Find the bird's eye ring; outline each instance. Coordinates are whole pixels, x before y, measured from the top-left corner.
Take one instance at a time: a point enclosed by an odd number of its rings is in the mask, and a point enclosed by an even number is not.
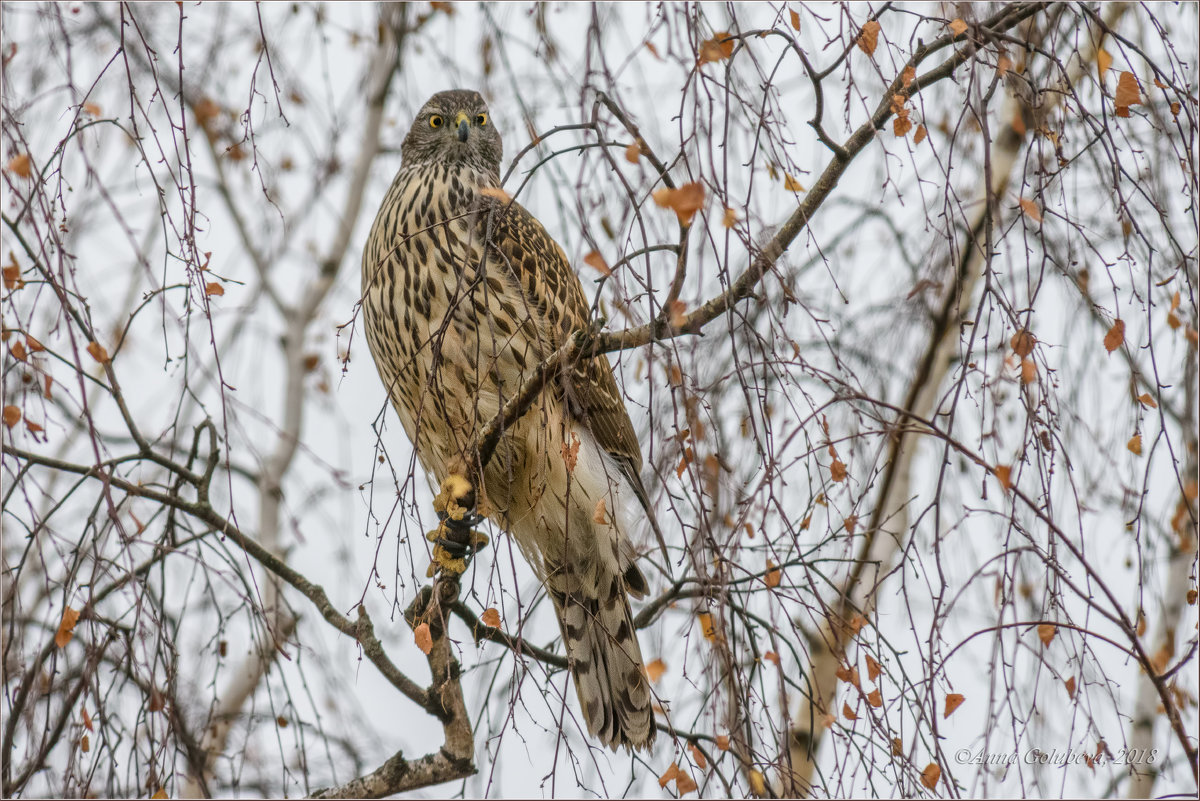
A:
[[[488,117],[486,113],[481,113],[476,116],[475,121],[477,125],[481,127],[486,126],[488,121]]]
[[[438,128],[442,126],[444,122],[444,118],[440,115],[432,115],[429,120],[429,123],[432,128]]]

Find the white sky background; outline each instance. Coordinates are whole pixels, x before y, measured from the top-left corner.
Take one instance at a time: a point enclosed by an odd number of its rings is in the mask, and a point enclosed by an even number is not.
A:
[[[309,388],[324,381],[329,393],[313,391],[296,466],[284,487],[289,564],[325,588],[338,608],[349,614],[362,596],[398,667],[424,683],[427,667],[399,613],[422,583],[428,559],[420,532],[431,527],[430,494],[420,475],[406,497],[417,516],[402,529],[389,470],[407,471],[411,451],[390,409],[382,431],[389,465],[378,465],[373,493],[358,490],[377,467],[372,425],[386,401],[359,330],[348,371],[340,376],[335,326],[351,319],[359,293],[358,257],[376,207],[399,164],[398,147],[412,114],[432,92],[454,87],[479,88],[503,134],[506,160],[530,142],[523,116],[540,132],[579,121],[592,111],[579,89],[598,55],[585,44],[590,14],[603,18],[604,54],[621,96],[649,142],[671,154],[697,123],[682,93],[687,33],[660,22],[654,6],[550,5],[545,19],[558,56],[548,64],[527,5],[459,6],[453,16],[436,14],[407,52],[388,104],[384,145],[340,278],[307,335],[311,352],[321,354]],[[229,109],[250,104],[262,179],[278,207],[265,201],[249,160],[224,163],[254,237],[270,246],[275,280],[282,296],[297,298],[316,272],[313,253],[322,253],[334,236],[363,106],[362,73],[375,23],[375,7],[346,3],[323,5],[324,25],[314,28],[314,7],[261,5],[287,125],[281,121],[264,66],[254,50],[256,21],[249,4],[185,6],[185,78]],[[977,194],[979,138],[961,136],[951,151],[934,126],[944,117],[955,127],[966,91],[947,86],[920,102],[931,136],[922,150],[888,128],[848,172],[809,233],[788,252],[794,292],[802,299],[770,331],[786,331],[811,365],[847,378],[856,374],[865,392],[895,398],[921,345],[920,308],[906,295],[945,251],[939,233],[952,225],[939,183],[944,164],[953,163],[952,184],[963,203]],[[1065,529],[1078,531],[1129,608],[1156,606],[1163,556],[1153,536],[1124,530],[1136,501],[1120,493],[1147,487],[1146,508],[1161,510],[1163,526],[1173,509],[1173,469],[1165,446],[1151,447],[1161,424],[1130,406],[1117,360],[1105,358],[1099,335],[1072,341],[1084,316],[1077,298],[1052,286],[1042,289],[1033,326],[1042,344],[1039,367],[1056,373],[1063,437],[1075,450],[1070,471],[1060,463],[1050,494]],[[682,756],[664,736],[630,785],[630,759],[584,748],[574,693],[561,670],[550,677],[533,661],[514,675],[512,656],[496,644],[477,650],[460,626],[469,710],[491,690],[490,714],[476,727],[480,773],[464,786],[467,796],[589,795],[585,787],[602,793],[661,796],[655,777]],[[278,730],[269,722],[276,714],[315,722],[349,740],[367,770],[399,750],[417,758],[441,743],[441,728],[389,687],[355,647],[319,620],[305,599],[291,601],[304,617],[296,660],[275,673],[271,693],[259,693],[255,730],[230,739],[232,763],[269,765],[261,779],[278,788],[278,762],[294,766],[302,736],[315,786],[331,780],[324,750],[298,725]],[[165,257],[154,185],[109,133],[83,134],[88,163],[100,178],[88,178],[83,157],[70,147],[63,168],[78,283],[103,331],[120,322],[130,302],[128,278],[145,246],[150,275],[135,290],[185,279],[178,261]],[[846,558],[852,551],[832,534],[848,513],[867,517],[869,504],[857,501],[880,458],[879,437],[837,442],[854,480],[830,493],[828,511],[810,500],[824,489],[810,449],[827,465],[818,422],[807,418],[830,396],[828,389],[797,373],[793,385],[767,389],[795,524],[813,514],[811,539],[793,542],[777,515],[758,507],[748,518],[778,563],[818,544],[823,561]],[[1002,656],[1040,713],[1024,724],[1001,719],[1001,731],[988,731],[989,673],[999,657],[985,635],[952,656],[935,698],[959,691],[968,703],[937,727],[947,753],[985,745],[1008,752],[1015,735],[1024,748],[1091,750],[1096,742],[1082,713],[1046,673],[1036,682],[1036,648]],[[988,478],[988,500],[979,497],[985,478],[951,460],[940,531],[944,599],[955,599],[946,627],[935,634],[951,647],[995,622],[991,580],[980,578],[956,595],[997,549],[993,540],[1010,535],[1000,488]],[[596,247],[611,265],[633,244],[608,239],[599,221],[606,213],[619,220],[617,184],[594,155],[563,154],[539,170],[520,196],[577,264],[590,296],[596,276],[581,258]],[[65,52],[45,44],[58,27],[41,6],[5,3],[4,51],[18,43],[4,91],[29,103],[23,135],[44,160],[68,129],[81,97],[64,89]],[[229,394],[228,431],[237,461],[266,455],[272,447],[282,379],[276,345],[282,323],[261,300],[220,356]],[[163,363],[182,354],[181,300],[140,315],[117,365],[138,417],[148,432],[162,430],[177,414],[182,373],[212,362],[207,323],[197,314],[190,327],[192,361]],[[927,656],[933,592],[938,592],[931,516],[922,521],[904,580],[894,575],[875,621],[895,650],[887,667],[916,681]],[[720,705],[700,696],[696,685],[710,685],[707,645],[683,607],[640,635],[647,659],[661,657],[669,666],[657,689],[682,728],[713,732]],[[752,172],[742,167],[754,145],[738,119],[726,150],[689,147],[689,169],[725,179],[757,243],[796,206],[759,154]],[[558,636],[545,605],[527,609],[537,584],[505,537],[476,561],[462,597],[478,611],[495,605],[508,628],[546,645]],[[250,301],[237,282],[254,280],[228,215],[222,210],[197,131],[193,146],[204,232],[198,243],[227,293],[212,303],[218,343]],[[624,354],[621,383],[631,394],[631,416],[645,437],[648,467],[689,515],[688,477],[676,479],[678,457],[664,437],[683,425],[667,392],[648,400],[644,386],[645,353]],[[1093,259],[1094,298],[1110,314],[1128,319],[1128,340],[1144,335],[1147,316],[1128,309],[1144,291],[1159,305],[1178,287],[1154,288],[1176,265],[1159,261],[1125,265],[1116,242],[1073,258]],[[984,390],[972,378],[972,411],[960,416],[955,433],[997,463],[1015,463],[1025,420],[1014,382]],[[785,61],[774,83],[788,145],[764,153],[809,187],[830,156],[807,127],[813,99],[796,61]],[[1120,747],[1122,721],[1115,710],[1129,711],[1138,667],[1113,652],[1085,658],[1081,669],[1064,648],[1055,668],[1083,683],[1104,682],[1088,694],[1092,714],[1113,748]],[[715,323],[712,339],[659,350],[654,371],[668,349],[682,364],[692,387],[708,387],[714,397],[711,425],[734,439],[744,411],[714,384],[737,385],[729,364],[714,356],[729,332]],[[217,671],[214,616],[202,606],[189,618],[180,643],[195,649],[193,683],[198,709],[227,681],[248,631],[244,612],[226,611],[230,656]],[[1101,793],[1112,776],[1083,769],[1028,769],[966,785],[967,792],[1007,796]],[[1109,231],[1115,224],[1111,192],[1093,170],[1070,173],[1056,212]],[[76,90],[85,90],[113,55],[112,37],[84,37],[95,9],[64,6],[64,27],[76,40],[69,65]],[[863,95],[874,104],[881,82],[863,58],[849,59],[858,88],[847,95],[844,83],[826,92],[825,125],[839,139],[865,118]],[[682,298],[691,307],[719,291],[714,254],[725,257],[720,207],[710,203],[706,222],[714,244],[697,252]],[[179,34],[175,6],[136,8],[166,70]],[[129,116],[124,70],[117,63],[106,70],[91,97],[105,116]],[[874,771],[845,769],[840,794],[915,791],[877,765]],[[1179,81],[1196,91],[1194,7],[1162,15],[1192,72]],[[800,40],[815,60],[843,22],[836,7],[815,7],[827,26],[806,12]],[[879,755],[862,747],[869,729],[833,730],[823,767]],[[762,464],[749,444],[725,453],[734,470],[723,479],[729,492],[762,481]],[[336,136],[341,171],[314,197],[310,193],[315,156]],[[909,33],[893,15],[883,33],[899,51],[881,48],[878,63],[907,54],[911,34],[929,40],[941,32],[930,25]],[[1184,344],[1162,345],[1160,384],[1173,384],[1193,353]],[[985,316],[994,378],[1011,332],[999,312]],[[741,31],[781,24],[777,10],[765,4],[736,7]],[[876,219],[845,236],[847,221],[863,207],[886,211],[903,235],[902,244]],[[671,212],[647,207],[651,241],[670,241],[676,234]],[[494,26],[505,33],[494,49],[495,69],[482,76],[480,38]],[[59,447],[72,422],[47,410],[48,453]],[[1184,207],[1183,176],[1160,176],[1160,197]],[[835,438],[853,437],[859,424],[849,413],[828,411]],[[1176,763],[1158,791],[1190,791],[1187,766]],[[566,693],[571,754],[552,734]],[[787,617],[802,613],[779,602],[760,610],[788,633]],[[763,39],[754,52],[769,73],[783,45]],[[911,709],[887,708],[907,746],[911,743]],[[1005,277],[1015,298],[1025,297],[1026,267],[1016,263]],[[519,679],[522,699],[508,718],[500,686]],[[209,380],[195,384],[209,413],[220,416],[220,403]],[[936,476],[941,448],[924,450],[915,472]],[[713,31],[732,27],[725,6],[703,8]],[[670,278],[669,254],[652,260],[660,296]],[[645,165],[628,165],[616,151],[629,181],[646,193]],[[239,525],[254,532],[254,501],[235,503]],[[1147,451],[1140,460],[1122,447],[1139,425]],[[1017,192],[1004,205],[1017,242],[1024,221],[1016,211]],[[575,131],[557,135],[535,153],[583,141]],[[351,778],[347,755],[332,750],[337,781]],[[1147,560],[1145,597],[1138,599],[1133,566]],[[234,551],[227,571],[262,572]],[[507,186],[513,192],[536,154],[527,155]],[[784,670],[796,674],[797,662],[774,640]],[[1024,563],[1028,583],[1038,588],[1044,568]],[[291,795],[305,791],[294,770],[283,778]],[[106,186],[120,211],[120,224],[97,190]],[[934,486],[919,486],[915,511],[933,498]],[[171,575],[182,597],[196,574]],[[1194,641],[1194,607],[1178,638]],[[1195,232],[1175,232],[1195,259]],[[767,551],[756,550],[746,570],[762,570]],[[22,96],[40,69],[42,95]],[[998,435],[980,444],[981,415]],[[779,359],[793,352],[777,337],[770,345]],[[643,46],[647,33],[666,61],[659,61]],[[625,275],[618,275],[603,300],[610,305]],[[254,794],[257,773],[247,770],[243,790]],[[1159,743],[1180,758],[1164,725]],[[769,713],[779,707],[778,695],[758,699]],[[438,797],[461,789],[432,787],[424,795]],[[930,755],[917,746],[911,757],[920,766]],[[769,278],[764,285],[775,302],[781,293]],[[641,292],[632,278],[622,286],[630,296]],[[248,92],[256,64],[259,97]],[[745,264],[737,254],[728,258],[735,273]],[[1104,621],[1090,620],[1096,631],[1112,633]],[[974,771],[961,767],[956,775],[969,783]],[[1105,277],[1098,254],[1114,264]]]

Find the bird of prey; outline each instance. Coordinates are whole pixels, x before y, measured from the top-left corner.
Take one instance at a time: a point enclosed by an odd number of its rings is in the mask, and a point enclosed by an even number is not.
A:
[[[504,431],[493,457],[481,471],[473,460],[477,437],[540,365],[557,351],[573,332],[590,328],[590,306],[563,250],[528,211],[499,190],[502,141],[482,97],[475,91],[453,90],[436,93],[418,112],[401,148],[402,163],[371,228],[362,263],[362,307],[369,348],[392,403],[432,484],[459,475],[474,484],[478,512],[512,535],[553,601],[588,732],[610,748],[648,748],[656,735],[650,692],[629,605],[629,595],[641,598],[648,590],[626,531],[641,514],[653,516],[640,475],[642,453],[606,356],[582,358],[555,371],[523,416]]]

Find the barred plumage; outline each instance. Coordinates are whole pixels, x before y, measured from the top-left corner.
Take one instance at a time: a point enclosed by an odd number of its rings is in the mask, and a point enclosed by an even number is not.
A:
[[[402,165],[377,214],[364,253],[362,282],[364,323],[369,347],[394,406],[430,480],[475,473],[468,464],[479,432],[518,390],[524,378],[559,347],[571,331],[587,327],[590,315],[586,296],[563,251],[523,207],[478,190],[499,185],[501,142],[479,94],[457,89],[435,95],[422,107],[402,147]],[[655,733],[650,694],[627,596],[641,597],[648,590],[624,528],[639,508],[652,515],[640,477],[641,451],[607,359],[603,356],[581,361],[560,380],[550,383],[526,415],[505,433],[477,485],[479,511],[510,532],[544,584],[556,609],[587,730],[610,747],[648,747]]]

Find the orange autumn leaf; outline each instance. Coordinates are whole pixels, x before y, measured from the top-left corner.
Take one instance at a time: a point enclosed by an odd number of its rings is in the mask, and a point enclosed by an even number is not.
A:
[[[163,799],[168,799],[169,797],[165,789],[160,787],[150,798],[156,800]]]
[[[882,695],[880,689],[877,688],[867,695],[867,702],[873,707],[878,708],[883,705]]]
[[[728,735],[717,735],[715,738],[717,748],[722,751],[728,751],[730,747],[730,741]]]
[[[147,706],[147,710],[151,712],[156,712],[161,711],[166,707],[164,695],[156,688],[151,688],[150,697]]]
[[[881,665],[868,653],[865,658],[867,666],[868,677],[870,681],[874,682],[881,674]]]
[[[605,261],[601,254],[597,251],[591,251],[583,259],[584,263],[606,276],[611,275],[612,271]]]
[[[850,515],[843,520],[843,524],[848,534],[852,536],[855,532],[858,519],[858,515]]]
[[[20,278],[21,270],[14,253],[10,250],[10,262],[2,267],[3,284],[4,288],[10,290],[23,284]]]
[[[909,88],[915,79],[916,75],[915,68],[911,65],[907,65],[902,72],[901,77],[902,86],[905,88]]]
[[[734,42],[728,32],[718,32],[711,38],[701,43],[699,50],[699,64],[721,61],[727,59],[731,56],[734,48]]]
[[[893,127],[894,135],[899,138],[903,138],[913,127],[913,125],[906,115],[896,117],[893,122]]]
[[[26,428],[32,433],[36,434],[43,431],[43,427],[38,424],[33,422],[26,417],[25,422]]]
[[[947,25],[956,36],[960,36],[965,33],[968,27],[964,20],[960,18],[955,18]]]
[[[1037,370],[1036,363],[1031,359],[1023,359],[1021,365],[1021,379],[1022,383],[1027,385],[1033,383],[1037,380]]]
[[[806,191],[802,184],[790,174],[785,174],[785,180],[784,184],[786,189],[793,192],[801,192]]]
[[[36,339],[27,335],[26,338],[26,344],[30,352],[41,352],[45,350],[45,347]]]
[[[843,716],[846,720],[851,721],[857,720],[857,716],[854,712],[849,706],[848,703],[844,703],[842,713]]]
[[[673,327],[679,328],[683,326],[687,323],[687,305],[683,302],[678,300],[674,300],[670,302],[667,310],[670,323]]]
[[[1021,198],[1019,202],[1022,210],[1030,219],[1037,223],[1042,222],[1042,216],[1041,211],[1034,201],[1026,198]]]
[[[998,58],[996,68],[1000,77],[1004,76],[1011,70],[1013,65],[1011,59],[1005,54],[1001,53]]]
[[[835,672],[836,677],[840,680],[850,684],[857,688],[861,689],[859,674],[856,667],[842,665]]]
[[[94,117],[100,117],[102,113],[101,107],[97,104],[93,102],[88,102],[83,104],[82,109],[87,115]]]
[[[1022,329],[1013,335],[1010,341],[1011,346],[1016,355],[1023,358],[1029,356],[1037,342],[1036,337],[1026,329]]]
[[[1130,107],[1141,103],[1140,87],[1136,78],[1133,73],[1126,71],[1121,71],[1114,98],[1115,114],[1120,117],[1130,117]]]
[[[935,789],[941,774],[941,768],[935,763],[931,763],[921,772],[921,783],[931,790]]]
[[[3,409],[3,424],[10,429],[14,427],[21,419],[22,413],[19,407],[12,405],[6,405]]]
[[[927,128],[922,124],[918,126],[918,127],[913,139],[914,145],[919,144],[927,137]]]
[[[707,767],[707,760],[702,750],[694,743],[690,743],[688,747],[692,755],[693,762],[701,771]]]
[[[432,637],[428,623],[423,622],[414,629],[414,640],[417,646],[424,654],[429,655],[432,648]]]
[[[484,624],[493,628],[499,628],[501,625],[501,620],[500,615],[497,609],[493,607],[489,607],[482,613],[481,620]]]
[[[86,729],[90,731],[94,731],[94,727],[92,721],[88,712],[86,708],[83,708],[81,711],[82,722]]]
[[[110,360],[106,349],[97,342],[91,341],[87,346],[86,350],[91,355],[94,360],[102,364],[106,363]]]
[[[665,788],[667,784],[676,778],[679,774],[679,765],[673,761],[666,771],[658,777],[658,782],[661,788]]]
[[[773,561],[767,559],[767,570],[764,577],[764,580],[767,587],[772,588],[779,586],[781,579],[781,572]]]
[[[866,619],[863,615],[856,613],[850,619],[847,623],[847,625],[851,633],[856,636],[867,623]]]
[[[791,27],[798,32],[801,30],[801,24],[799,14],[794,10],[789,9]]]
[[[697,784],[689,774],[679,771],[675,778],[677,795],[682,796],[695,791],[699,788]]]
[[[698,615],[699,621],[703,635],[708,641],[715,641],[716,637],[716,631],[711,614],[707,612],[703,612]]]
[[[950,693],[945,697],[944,713],[943,717],[948,718],[965,700],[965,696],[958,693]]]
[[[478,193],[484,196],[493,198],[505,204],[511,202],[512,198],[505,190],[499,187],[485,186],[478,189]]]
[[[63,612],[59,626],[54,639],[56,647],[63,648],[69,643],[73,636],[73,633],[80,615],[80,612],[70,607],[66,607]]]
[[[7,164],[5,169],[23,178],[27,178],[31,177],[30,160],[28,153],[22,153],[13,157]]]
[[[847,470],[845,464],[839,459],[835,457],[830,467],[831,479],[833,482],[838,483],[845,480],[847,475]]]
[[[864,24],[856,41],[857,47],[869,56],[873,54],[877,46],[880,29],[880,24],[875,20],[870,20]]]
[[[641,153],[640,144],[636,141],[628,145],[625,151],[625,157],[627,161],[634,164],[638,163]]]
[[[647,677],[652,683],[656,683],[664,674],[667,668],[666,664],[660,657],[645,665],[645,669]]]
[[[598,500],[593,512],[593,522],[603,526],[608,524],[608,520],[606,512],[606,499],[602,497]]]
[[[1073,697],[1075,695],[1076,687],[1076,682],[1074,677],[1069,677],[1064,681],[1064,685],[1069,695]]]
[[[695,213],[703,206],[705,191],[702,183],[692,182],[675,189],[663,188],[654,191],[651,195],[658,206],[671,209],[675,212],[681,225],[689,225]]]
[[[1102,79],[1104,73],[1110,69],[1114,58],[1108,52],[1101,48],[1097,53],[1097,61],[1098,71]]]
[[[726,207],[723,218],[723,225],[727,228],[733,228],[736,224],[738,220],[737,212],[734,209]]]
[[[27,356],[27,352],[24,344],[17,340],[11,348],[11,352],[14,358],[20,361],[25,361]]]
[[[561,454],[568,471],[573,473],[577,462],[580,441],[575,433],[572,431],[570,443],[564,442],[561,446]]]
[[[993,473],[1003,488],[1006,492],[1011,489],[1012,485],[1011,480],[1011,467],[1004,465],[998,465],[993,468]]]
[[[81,739],[80,746],[82,752],[86,753],[90,751],[90,742],[89,735],[84,734]]]
[[[1057,628],[1054,624],[1044,623],[1037,626],[1038,636],[1044,646],[1049,646],[1056,634]]]
[[[760,798],[766,796],[766,783],[764,775],[758,769],[752,769],[747,772],[747,776],[751,789],[753,795]]]
[[[891,742],[891,754],[894,756],[901,756],[903,753],[903,741],[898,737],[894,737]]]
[[[780,665],[780,658],[778,654],[774,651],[768,651],[763,654],[763,658],[767,661],[771,662],[777,666]]]
[[[206,296],[223,296],[225,293],[224,287],[218,282],[208,282],[205,288],[205,292]]]
[[[1142,442],[1140,434],[1134,434],[1129,440],[1126,445],[1127,449],[1136,455],[1141,455],[1142,451]]]
[[[1124,342],[1125,326],[1124,321],[1118,318],[1114,322],[1112,326],[1106,334],[1103,341],[1105,349],[1110,353],[1118,349]]]

